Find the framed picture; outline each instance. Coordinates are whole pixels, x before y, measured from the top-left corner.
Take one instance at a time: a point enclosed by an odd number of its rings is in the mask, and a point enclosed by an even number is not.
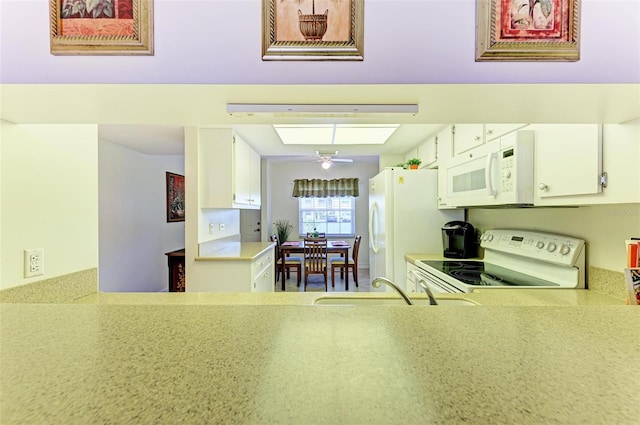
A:
[[[49,0],[50,26],[50,47],[52,55],[153,55],[153,0]]]
[[[167,222],[176,222],[185,220],[185,183],[184,176],[168,172],[166,172],[166,204]]]
[[[580,0],[477,0],[476,13],[476,61],[579,61],[579,16]]]
[[[363,46],[364,0],[263,0],[263,35],[262,60],[363,60]]]

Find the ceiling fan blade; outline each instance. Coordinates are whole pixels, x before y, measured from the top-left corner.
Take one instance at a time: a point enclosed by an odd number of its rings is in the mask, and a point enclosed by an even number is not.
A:
[[[332,158],[331,161],[334,162],[352,163],[353,161],[353,159],[341,158]]]

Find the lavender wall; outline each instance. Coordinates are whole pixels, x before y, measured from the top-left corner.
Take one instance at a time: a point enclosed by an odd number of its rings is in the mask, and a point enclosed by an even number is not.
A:
[[[52,56],[49,52],[48,0],[0,0],[0,83],[190,83],[213,84],[281,84],[448,83],[640,83],[640,0],[582,0],[581,23],[581,58],[579,62],[479,63],[474,62],[475,34],[475,0],[365,0],[365,59],[361,62],[323,62],[261,61],[261,0],[155,0],[155,56],[137,57]]]

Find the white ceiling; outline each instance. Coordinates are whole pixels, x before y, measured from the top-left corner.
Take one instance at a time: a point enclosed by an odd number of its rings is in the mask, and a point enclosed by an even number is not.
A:
[[[315,150],[326,151],[327,145],[282,145],[271,124],[340,123],[396,123],[401,125],[385,145],[340,145],[340,156],[351,157],[405,153],[445,125],[451,123],[621,123],[640,118],[640,84],[434,84],[370,85],[287,85],[107,84],[73,85],[57,84],[47,85],[0,85],[0,118],[15,123],[99,124],[99,138],[130,147],[141,152],[156,154],[181,154],[183,150],[183,127],[188,126],[211,127],[231,127],[263,156],[277,158],[313,155]],[[278,116],[233,117],[226,112],[226,103],[273,103],[296,104],[310,103],[355,104],[419,104],[419,112],[414,116],[391,116],[325,117],[315,118],[307,116],[295,118]]]

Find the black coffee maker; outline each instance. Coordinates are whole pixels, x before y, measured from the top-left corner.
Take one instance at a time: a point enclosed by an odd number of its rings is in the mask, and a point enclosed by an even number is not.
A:
[[[456,258],[460,259],[467,258],[472,258],[477,256],[477,242],[475,229],[470,223],[462,221],[452,221],[445,224],[442,228],[442,233],[444,252],[443,254],[445,258]]]

